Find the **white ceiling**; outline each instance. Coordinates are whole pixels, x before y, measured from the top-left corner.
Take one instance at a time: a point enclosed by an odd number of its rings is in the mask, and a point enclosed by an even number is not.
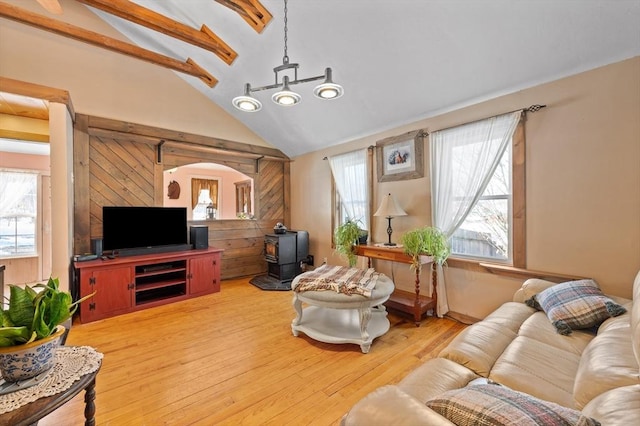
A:
[[[183,60],[189,57],[220,80],[216,87],[210,88],[195,77],[178,74],[268,142],[292,157],[342,143],[549,81],[635,56],[640,55],[640,0],[290,0],[288,7],[288,54],[290,61],[300,63],[299,78],[321,75],[326,67],[332,67],[334,81],[344,86],[345,96],[333,101],[319,100],[311,94],[316,82],[294,86],[303,98],[301,104],[287,108],[273,104],[269,98],[274,91],[259,92],[255,95],[264,105],[258,113],[243,113],[232,107],[231,100],[242,93],[246,82],[255,87],[274,83],[273,67],[282,64],[284,44],[283,0],[260,0],[274,17],[262,34],[255,32],[237,13],[211,0],[134,0],[139,4],[196,28],[206,24],[239,54],[230,67],[212,53],[101,12],[95,12],[138,45]]]

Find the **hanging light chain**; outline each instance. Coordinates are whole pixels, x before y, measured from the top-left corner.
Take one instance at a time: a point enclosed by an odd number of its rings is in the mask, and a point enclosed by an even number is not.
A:
[[[284,49],[283,64],[288,64],[289,62],[287,43],[288,39],[287,32],[288,34],[288,25],[287,10],[288,12],[287,4],[287,0],[284,0]]]

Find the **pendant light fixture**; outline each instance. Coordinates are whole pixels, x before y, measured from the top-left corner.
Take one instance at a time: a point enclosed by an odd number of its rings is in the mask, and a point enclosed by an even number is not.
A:
[[[249,83],[245,84],[245,88],[244,95],[235,97],[232,102],[235,107],[244,112],[257,112],[262,108],[262,104],[259,100],[252,96],[252,92],[275,89],[281,89],[272,95],[273,102],[282,106],[292,106],[301,102],[302,96],[291,90],[290,86],[313,81],[324,80],[324,82],[315,87],[313,94],[320,99],[329,100],[336,99],[343,95],[344,91],[342,87],[332,81],[332,72],[331,68],[326,68],[324,75],[301,79],[298,79],[297,72],[299,64],[289,62],[287,43],[288,22],[287,13],[287,0],[284,0],[284,49],[283,64],[273,68],[275,75],[275,84],[252,88]],[[283,76],[281,82],[279,78],[279,73],[293,70],[293,80],[287,75]]]

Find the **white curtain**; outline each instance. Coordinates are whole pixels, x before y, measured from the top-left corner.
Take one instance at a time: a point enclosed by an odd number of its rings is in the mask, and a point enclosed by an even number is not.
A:
[[[28,203],[33,198],[24,198],[35,188],[36,182],[37,174],[32,172],[24,172],[0,171],[0,217],[16,214],[25,213],[25,209],[34,214],[36,207],[33,203]],[[27,205],[20,204],[26,200]]]
[[[433,225],[450,237],[463,222],[482,194],[492,177],[506,149],[511,142],[513,134],[523,111],[517,111],[444,130],[429,134],[430,142],[432,205]],[[438,299],[437,314],[440,318],[449,311],[442,267],[439,265],[437,287]]]
[[[369,223],[369,201],[367,170],[367,148],[329,157],[328,159],[340,199],[348,217],[361,222],[361,228],[370,230]]]

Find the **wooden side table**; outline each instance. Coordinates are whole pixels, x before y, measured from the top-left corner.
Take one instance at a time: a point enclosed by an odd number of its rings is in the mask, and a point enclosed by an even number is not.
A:
[[[386,303],[386,307],[413,315],[415,325],[420,326],[423,315],[431,308],[435,313],[437,303],[437,291],[436,287],[437,279],[437,274],[436,265],[431,256],[421,256],[421,265],[431,264],[433,290],[430,296],[420,295],[420,274],[416,270],[415,279],[415,286],[414,293],[396,289]],[[356,245],[356,254],[368,258],[368,266],[371,267],[371,259],[378,259],[407,264],[411,264],[412,260],[410,256],[405,253],[403,249],[396,246],[384,246],[373,244],[367,244],[365,245]]]
[[[51,413],[72,399],[83,390],[85,390],[85,407],[84,414],[86,426],[95,426],[95,420],[94,418],[96,409],[95,404],[95,379],[100,369],[80,377],[69,389],[49,397],[44,397],[6,413],[0,415],[0,425],[6,425],[21,426],[34,425],[39,420]]]
[[[1,409],[0,420],[0,425],[20,426],[25,425],[35,425],[41,419],[71,400],[83,390],[85,390],[84,400],[85,404],[84,416],[86,425],[95,426],[95,400],[96,396],[95,385],[96,377],[101,367],[103,355],[90,346],[60,346],[56,353],[56,360],[51,372],[46,374],[39,382],[31,387],[19,388],[12,393],[5,393],[0,396]]]

